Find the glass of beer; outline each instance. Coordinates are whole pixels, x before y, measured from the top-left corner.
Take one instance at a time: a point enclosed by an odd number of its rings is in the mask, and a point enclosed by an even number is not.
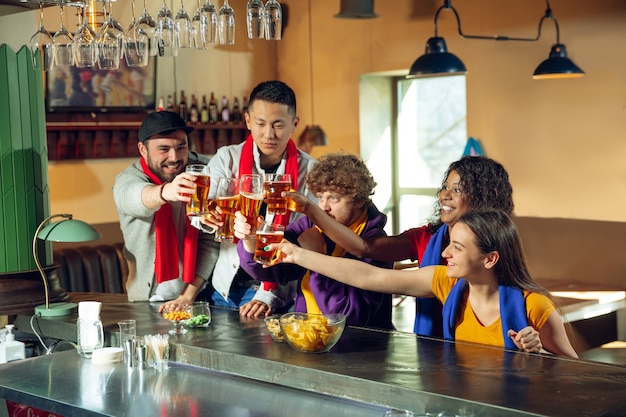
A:
[[[283,240],[284,234],[284,226],[280,224],[268,222],[264,222],[256,229],[256,243],[254,255],[254,260],[258,263],[265,265],[272,265],[277,261],[278,255],[278,250],[265,251],[265,247],[271,244],[279,243]]]
[[[196,176],[195,182],[197,186],[195,193],[191,194],[191,201],[187,203],[187,216],[202,216],[209,213],[209,203],[208,196],[210,188],[210,182],[209,167],[206,165],[188,165],[186,168],[186,172]]]
[[[287,214],[287,198],[281,195],[283,191],[289,191],[292,184],[290,174],[266,174],[264,180],[264,193],[267,204],[267,214]]]
[[[228,241],[233,242],[234,238],[234,228],[235,212],[240,208],[239,181],[237,178],[219,178],[218,180],[216,192],[216,204],[222,209],[222,220],[224,224],[216,230],[214,240],[219,242]]]
[[[240,210],[243,215],[246,216],[248,222],[252,227],[252,231],[255,231],[256,219],[259,215],[260,210],[263,200],[263,180],[261,175],[257,174],[243,174],[240,179],[239,189],[240,197]]]

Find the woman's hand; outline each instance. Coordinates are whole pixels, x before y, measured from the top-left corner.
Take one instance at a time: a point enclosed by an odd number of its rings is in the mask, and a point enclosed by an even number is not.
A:
[[[508,330],[507,334],[513,341],[518,348],[522,351],[527,352],[538,353],[542,351],[542,344],[540,339],[539,332],[531,326],[528,326],[517,332],[511,329]]]
[[[269,316],[272,311],[272,307],[261,301],[257,300],[253,300],[239,307],[240,315],[244,317],[253,318],[257,318],[263,316]]]

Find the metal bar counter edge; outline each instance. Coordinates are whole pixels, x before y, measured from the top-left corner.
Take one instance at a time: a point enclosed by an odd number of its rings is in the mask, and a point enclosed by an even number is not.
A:
[[[205,329],[194,329],[183,335],[170,336],[170,364],[167,370],[127,368],[122,364],[95,366],[72,350],[0,365],[0,397],[24,403],[69,417],[90,415],[231,416],[382,416],[387,409],[410,410],[417,415],[462,416],[626,416],[626,367],[596,362],[508,351],[499,348],[421,337],[408,333],[346,327],[342,338],[330,352],[321,354],[301,353],[271,339],[262,319],[242,319],[237,311],[213,307],[211,325]],[[137,335],[167,333],[172,325],[158,314],[159,304],[125,302],[125,296],[89,293],[72,293],[74,301],[103,301],[101,317],[105,328],[107,346],[119,346],[118,320],[133,319],[137,320]],[[76,315],[47,318],[37,317],[32,320],[39,333],[47,337],[76,341]],[[31,333],[31,316],[16,317],[16,328]]]

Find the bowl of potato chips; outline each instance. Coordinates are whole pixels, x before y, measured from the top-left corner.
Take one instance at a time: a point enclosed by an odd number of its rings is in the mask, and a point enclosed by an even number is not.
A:
[[[346,322],[346,318],[344,314],[339,313],[333,314],[319,314],[299,313],[293,312],[282,315],[279,321],[283,336],[289,345],[297,351],[305,352],[320,353],[329,351],[337,342],[340,338],[344,330]]]

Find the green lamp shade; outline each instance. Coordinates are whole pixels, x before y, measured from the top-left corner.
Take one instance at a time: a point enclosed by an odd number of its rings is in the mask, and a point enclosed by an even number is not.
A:
[[[444,38],[438,37],[430,37],[427,42],[425,54],[421,56],[415,61],[411,67],[407,78],[453,75],[461,75],[467,72],[466,68],[462,61],[455,55],[448,52]]]
[[[539,64],[539,66],[534,70],[533,79],[547,79],[570,78],[578,78],[585,75],[584,71],[576,65],[568,58],[565,45],[561,44],[555,44],[552,47],[548,58]]]
[[[42,228],[37,237],[42,240],[58,242],[86,242],[100,239],[102,237],[101,233],[88,224],[82,221],[73,219],[68,219],[48,224]]]

